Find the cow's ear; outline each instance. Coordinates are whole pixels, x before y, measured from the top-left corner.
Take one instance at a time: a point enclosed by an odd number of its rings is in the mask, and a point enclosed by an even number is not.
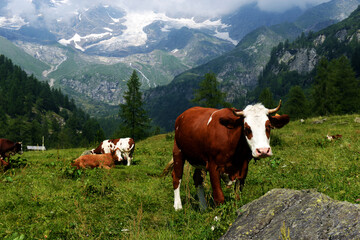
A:
[[[243,119],[242,117],[238,117],[234,115],[235,116],[232,116],[220,117],[219,121],[221,122],[219,123],[230,129],[233,129],[241,125],[243,121]]]
[[[289,124],[290,119],[289,115],[284,114],[282,115],[269,116],[269,119],[272,126],[276,128],[281,128],[287,124],[288,122]]]

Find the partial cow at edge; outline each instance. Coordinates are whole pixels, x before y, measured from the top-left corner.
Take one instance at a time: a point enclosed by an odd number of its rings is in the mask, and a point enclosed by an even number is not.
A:
[[[172,171],[174,194],[174,206],[175,210],[183,209],[180,197],[180,188],[185,160],[195,167],[195,171],[193,177],[199,199],[201,209],[207,209],[203,185],[204,178],[202,171],[209,172],[212,189],[213,198],[216,205],[223,203],[225,199],[221,186],[220,178],[224,176],[232,183],[235,183],[235,188],[243,186],[247,175],[249,162],[253,158],[265,158],[272,155],[272,151],[270,145],[270,131],[274,128],[280,128],[287,124],[290,119],[288,115],[280,115],[270,116],[280,110],[281,105],[281,99],[279,105],[274,109],[267,109],[261,104],[249,105],[243,110],[238,110],[229,108],[221,109],[194,107],[187,110],[176,119],[175,126],[175,135],[173,151],[173,171]]]
[[[17,153],[21,154],[23,153],[22,148],[22,143],[20,142],[14,142],[10,140],[4,138],[0,138],[0,157],[1,165],[5,166],[5,167],[9,165],[9,160],[11,156],[16,154]],[[8,160],[6,163],[5,158],[9,159]]]
[[[127,166],[130,166],[133,157],[133,153],[135,149],[135,143],[133,139],[131,138],[120,138],[118,139],[113,139],[105,140],[96,148],[91,150],[92,155],[93,154],[100,154],[109,153],[117,148],[118,148],[120,152],[120,156],[118,161],[125,161],[127,162]]]

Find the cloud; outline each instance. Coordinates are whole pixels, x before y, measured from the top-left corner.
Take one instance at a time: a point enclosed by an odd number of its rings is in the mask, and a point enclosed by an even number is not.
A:
[[[0,13],[6,13],[8,17],[19,16],[25,18],[29,21],[36,21],[37,17],[41,16],[49,23],[54,20],[61,19],[66,22],[77,13],[100,4],[106,4],[122,8],[129,12],[135,12],[140,13],[146,11],[153,11],[159,13],[163,13],[173,17],[193,17],[212,18],[227,14],[244,5],[251,3],[256,3],[261,10],[268,11],[273,11],[280,12],[296,6],[303,8],[310,4],[313,5],[328,1],[330,0],[221,0],[199,0],[195,1],[191,0],[130,0],[118,0],[116,1],[110,0],[25,0],[5,0],[6,4],[2,3]]]
[[[331,1],[329,0],[258,0],[257,3],[258,6],[261,10],[273,12],[282,12],[287,10],[293,7],[299,7],[303,9],[304,9],[308,6],[313,6],[326,2]]]

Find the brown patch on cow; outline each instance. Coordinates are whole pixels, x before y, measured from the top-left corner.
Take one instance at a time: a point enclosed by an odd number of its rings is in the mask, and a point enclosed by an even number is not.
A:
[[[135,144],[134,140],[131,138],[130,138],[128,143],[130,148]]]
[[[111,142],[115,145],[119,142],[120,138],[116,139],[114,139],[108,140]]]
[[[271,130],[273,127],[271,124],[270,120],[267,120],[265,123],[266,135],[269,140],[270,138],[270,134]]]
[[[249,140],[251,140],[253,136],[251,128],[247,123],[246,121],[244,124],[244,133]]]

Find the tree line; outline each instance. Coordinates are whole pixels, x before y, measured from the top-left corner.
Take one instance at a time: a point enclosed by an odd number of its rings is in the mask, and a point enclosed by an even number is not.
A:
[[[104,139],[104,134],[97,120],[91,118],[75,105],[74,100],[69,98],[58,89],[50,88],[48,83],[39,81],[32,75],[30,76],[18,66],[14,65],[11,60],[0,54],[0,137],[10,139],[14,141],[22,141],[24,145],[41,145],[44,138],[46,147],[63,148],[86,146]]]

